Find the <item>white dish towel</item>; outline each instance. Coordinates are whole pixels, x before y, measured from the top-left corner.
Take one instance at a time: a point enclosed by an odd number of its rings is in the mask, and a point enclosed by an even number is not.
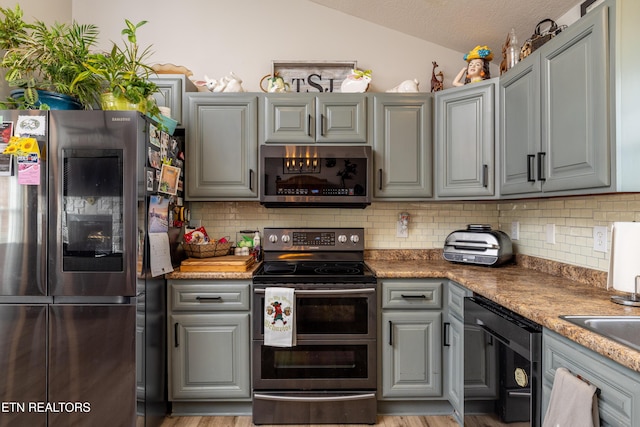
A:
[[[264,344],[268,346],[283,347],[290,347],[296,345],[295,317],[295,296],[294,289],[290,288],[268,287],[265,291],[264,316]]]
[[[597,395],[596,394],[596,387],[578,378],[566,369],[561,367],[556,370],[548,408],[543,423],[543,427],[600,427]]]

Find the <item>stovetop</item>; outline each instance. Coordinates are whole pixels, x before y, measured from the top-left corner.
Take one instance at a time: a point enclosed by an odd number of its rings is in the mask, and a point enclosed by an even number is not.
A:
[[[254,283],[340,283],[375,283],[376,279],[374,273],[364,262],[358,261],[299,261],[268,261],[263,264],[254,275],[253,279]]]

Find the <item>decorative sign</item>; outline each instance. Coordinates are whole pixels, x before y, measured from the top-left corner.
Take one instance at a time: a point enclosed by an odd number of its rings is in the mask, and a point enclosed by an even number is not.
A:
[[[307,92],[311,93],[332,92],[340,92],[342,82],[357,66],[357,61],[273,61],[272,70],[272,75],[278,74],[289,86],[288,91],[293,92]]]

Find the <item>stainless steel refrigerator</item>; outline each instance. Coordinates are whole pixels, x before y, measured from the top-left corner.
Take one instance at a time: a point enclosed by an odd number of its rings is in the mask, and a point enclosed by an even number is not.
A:
[[[162,417],[165,410],[163,311],[162,280],[150,278],[147,267],[145,170],[148,123],[139,113],[115,111],[0,111],[3,129],[37,138],[41,158],[25,166],[25,158],[3,156],[0,162],[0,349],[0,426],[126,426],[145,425],[145,415],[151,404]],[[147,320],[154,323],[157,330],[149,331]]]

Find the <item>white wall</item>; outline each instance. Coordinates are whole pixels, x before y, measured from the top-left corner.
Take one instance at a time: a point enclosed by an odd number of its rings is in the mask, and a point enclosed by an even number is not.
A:
[[[179,2],[168,0],[112,0],[101,2],[89,0],[72,0],[73,18],[80,22],[97,24],[101,30],[102,48],[108,48],[110,40],[119,41],[125,18],[135,22],[142,20],[150,21],[138,33],[142,44],[154,44],[152,62],[182,65],[192,70],[196,79],[203,79],[205,74],[212,78],[218,78],[232,71],[244,80],[243,85],[246,91],[260,91],[259,82],[264,75],[271,72],[271,60],[356,60],[359,68],[373,70],[373,80],[369,91],[384,91],[395,86],[403,80],[417,78],[420,82],[420,91],[430,91],[432,61],[436,61],[444,74],[447,88],[464,63],[463,54],[411,37],[304,0],[281,0],[274,2],[255,0],[237,0],[232,2],[219,0],[186,0]]]

